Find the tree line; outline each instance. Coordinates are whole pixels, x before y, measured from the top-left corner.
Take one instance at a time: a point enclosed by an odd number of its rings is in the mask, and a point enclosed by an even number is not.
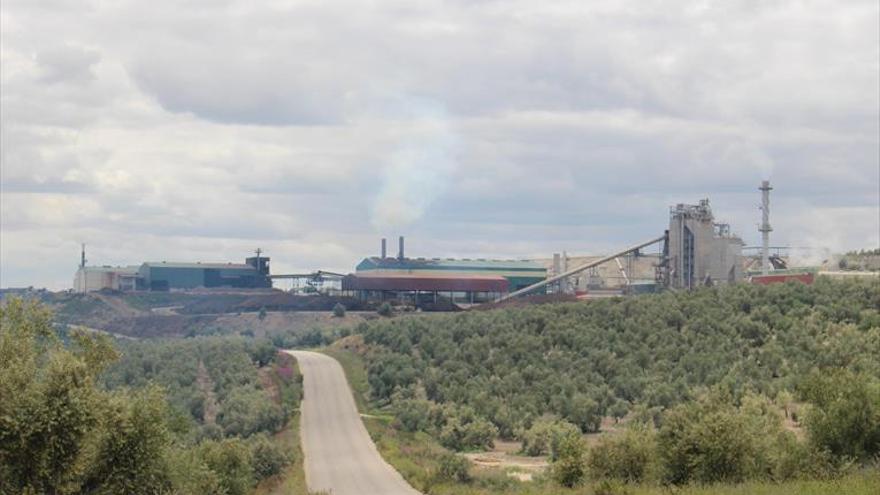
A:
[[[495,437],[521,440],[527,453],[549,455],[576,472],[558,475],[561,482],[591,476],[676,483],[831,476],[845,466],[867,462],[880,452],[880,285],[875,281],[836,281],[820,278],[812,287],[797,283],[763,286],[742,285],[588,302],[553,304],[448,315],[377,320],[357,327],[370,349],[365,357],[373,400],[394,412],[399,429],[428,432],[450,449],[465,450],[488,447]],[[568,437],[598,431],[604,418],[624,419],[632,428],[624,435],[608,437],[588,454],[586,448]],[[782,425],[785,414],[807,433],[803,441]]]
[[[277,474],[290,461],[289,454],[278,449],[268,436],[282,428],[301,396],[301,383],[292,360],[277,359],[271,343],[219,337],[172,341],[141,341],[116,344],[106,336],[76,331],[60,332],[53,325],[51,313],[39,303],[12,300],[0,307],[0,420],[0,493],[181,494],[213,494],[234,495],[248,493],[258,480]],[[272,399],[258,377],[258,366],[273,366],[269,376],[277,389],[278,401]],[[206,395],[216,402],[216,416],[207,422],[205,415]]]

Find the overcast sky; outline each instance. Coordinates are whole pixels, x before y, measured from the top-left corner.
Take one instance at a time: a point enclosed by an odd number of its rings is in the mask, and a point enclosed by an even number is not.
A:
[[[0,198],[0,286],[70,287],[83,241],[90,264],[138,264],[143,261],[240,261],[259,246],[273,259],[273,272],[312,269],[351,271],[360,258],[378,252],[379,238],[405,235],[412,256],[517,257],[549,256],[555,251],[596,254],[663,234],[670,204],[710,198],[718,219],[728,221],[750,246],[759,242],[759,182],[772,180],[772,244],[848,249],[880,247],[880,14],[877,0],[771,1],[412,1],[113,0],[2,0],[2,62],[2,188]]]

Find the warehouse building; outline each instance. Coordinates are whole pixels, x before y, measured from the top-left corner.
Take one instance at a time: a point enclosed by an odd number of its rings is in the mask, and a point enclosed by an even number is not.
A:
[[[138,289],[157,291],[165,291],[175,289],[213,288],[220,287],[243,288],[267,288],[272,286],[268,277],[269,271],[269,258],[248,258],[245,263],[221,263],[147,262],[141,265],[138,271]]]
[[[116,267],[108,266],[80,266],[75,275],[73,286],[74,292],[83,293],[104,290],[118,290],[122,291],[135,290],[137,284],[138,272],[139,266],[120,266]]]
[[[418,305],[445,300],[457,303],[478,303],[493,300],[504,294],[546,279],[548,270],[539,263],[527,260],[510,260],[418,258],[409,258],[404,255],[403,237],[397,257],[387,257],[384,238],[380,256],[366,258],[357,265],[356,272],[342,279],[342,290],[365,300],[400,300]]]
[[[140,265],[120,267],[100,266],[86,266],[85,254],[83,250],[80,265],[75,275],[73,287],[76,292],[83,293],[107,289],[124,291],[139,290],[165,291],[172,290],[184,290],[200,288],[271,288],[271,282],[269,274],[269,258],[257,255],[246,259],[244,263],[156,262],[146,262]]]

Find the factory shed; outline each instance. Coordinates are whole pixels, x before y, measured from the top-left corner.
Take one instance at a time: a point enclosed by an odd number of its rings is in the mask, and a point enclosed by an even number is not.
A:
[[[509,282],[505,277],[496,275],[482,275],[462,276],[454,274],[410,275],[406,274],[357,273],[348,275],[342,279],[342,290],[362,300],[393,300],[410,303],[416,306],[436,303],[441,300],[450,302],[467,304],[485,302],[495,299],[509,290]]]
[[[504,277],[508,282],[507,290],[512,291],[544,280],[547,276],[547,269],[542,264],[528,260],[511,260],[416,258],[368,257],[356,266],[357,275],[365,274],[402,275],[417,277],[437,277],[456,276],[463,279],[477,277]]]
[[[164,291],[165,290],[221,287],[244,288],[256,288],[269,287],[270,283],[266,273],[262,273],[254,264],[246,263],[194,263],[166,262],[147,262],[141,265],[138,272],[141,289]]]

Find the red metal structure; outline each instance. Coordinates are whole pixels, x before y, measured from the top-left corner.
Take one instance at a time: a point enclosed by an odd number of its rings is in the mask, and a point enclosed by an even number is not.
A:
[[[788,273],[786,274],[755,275],[751,277],[751,283],[755,284],[764,285],[779,283],[784,283],[793,280],[795,280],[803,283],[809,285],[813,283],[815,279],[814,273]]]
[[[505,277],[497,276],[450,277],[432,276],[399,276],[377,275],[363,275],[358,274],[345,276],[342,280],[342,291],[408,291],[504,293],[508,291],[509,283]]]

